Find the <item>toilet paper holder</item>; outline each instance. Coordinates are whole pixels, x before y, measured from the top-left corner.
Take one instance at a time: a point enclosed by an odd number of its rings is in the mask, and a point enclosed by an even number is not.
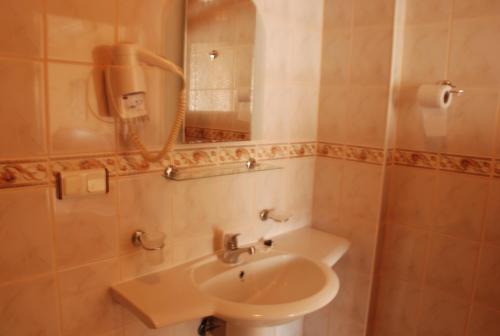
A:
[[[443,80],[438,82],[438,84],[442,85],[447,85],[454,89],[449,91],[451,94],[455,94],[458,96],[462,96],[465,92],[464,90],[460,89],[456,89],[456,86],[449,80]]]

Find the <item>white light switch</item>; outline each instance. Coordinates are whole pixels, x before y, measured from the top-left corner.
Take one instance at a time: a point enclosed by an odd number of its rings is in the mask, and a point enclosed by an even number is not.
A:
[[[108,171],[104,168],[99,169],[71,171],[60,172],[57,176],[57,195],[59,199],[76,197],[80,197],[93,194],[104,194],[108,192]]]

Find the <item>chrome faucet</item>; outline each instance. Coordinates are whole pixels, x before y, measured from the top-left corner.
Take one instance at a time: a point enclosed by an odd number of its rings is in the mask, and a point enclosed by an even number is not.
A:
[[[254,246],[243,248],[238,248],[238,242],[237,237],[241,234],[237,234],[229,234],[225,235],[224,240],[224,251],[221,257],[222,261],[229,264],[235,264],[239,262],[239,259],[242,254],[247,253],[250,255],[254,255],[257,252]]]

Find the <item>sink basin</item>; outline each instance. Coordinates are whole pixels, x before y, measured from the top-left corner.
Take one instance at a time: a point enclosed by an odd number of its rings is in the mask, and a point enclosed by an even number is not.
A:
[[[191,276],[195,287],[215,304],[215,315],[223,319],[262,325],[280,324],[297,318],[321,308],[330,302],[335,296],[339,288],[339,280],[335,273],[324,264],[298,255],[276,252],[267,252],[251,257],[245,262],[237,266],[228,266],[214,257],[192,266]]]
[[[261,247],[254,256],[247,256],[240,265],[229,265],[221,262],[215,255],[209,256],[168,269],[113,285],[110,289],[113,298],[129,310],[151,328],[158,328],[207,316],[215,315],[228,321],[227,335],[265,335],[265,333],[246,333],[251,329],[269,329],[269,335],[274,335],[273,326],[297,319],[326,305],[335,297],[339,288],[339,279],[331,268],[348,249],[349,244],[347,240],[309,228],[303,228],[276,238],[274,247],[270,250]]]

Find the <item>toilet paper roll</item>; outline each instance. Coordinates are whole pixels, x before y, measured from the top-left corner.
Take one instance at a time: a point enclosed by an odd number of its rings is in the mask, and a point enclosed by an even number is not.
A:
[[[448,85],[434,84],[436,85],[423,85],[419,87],[417,98],[420,105],[424,107],[433,108],[437,108],[446,109],[450,106],[452,99],[452,95],[451,93],[452,87]]]

